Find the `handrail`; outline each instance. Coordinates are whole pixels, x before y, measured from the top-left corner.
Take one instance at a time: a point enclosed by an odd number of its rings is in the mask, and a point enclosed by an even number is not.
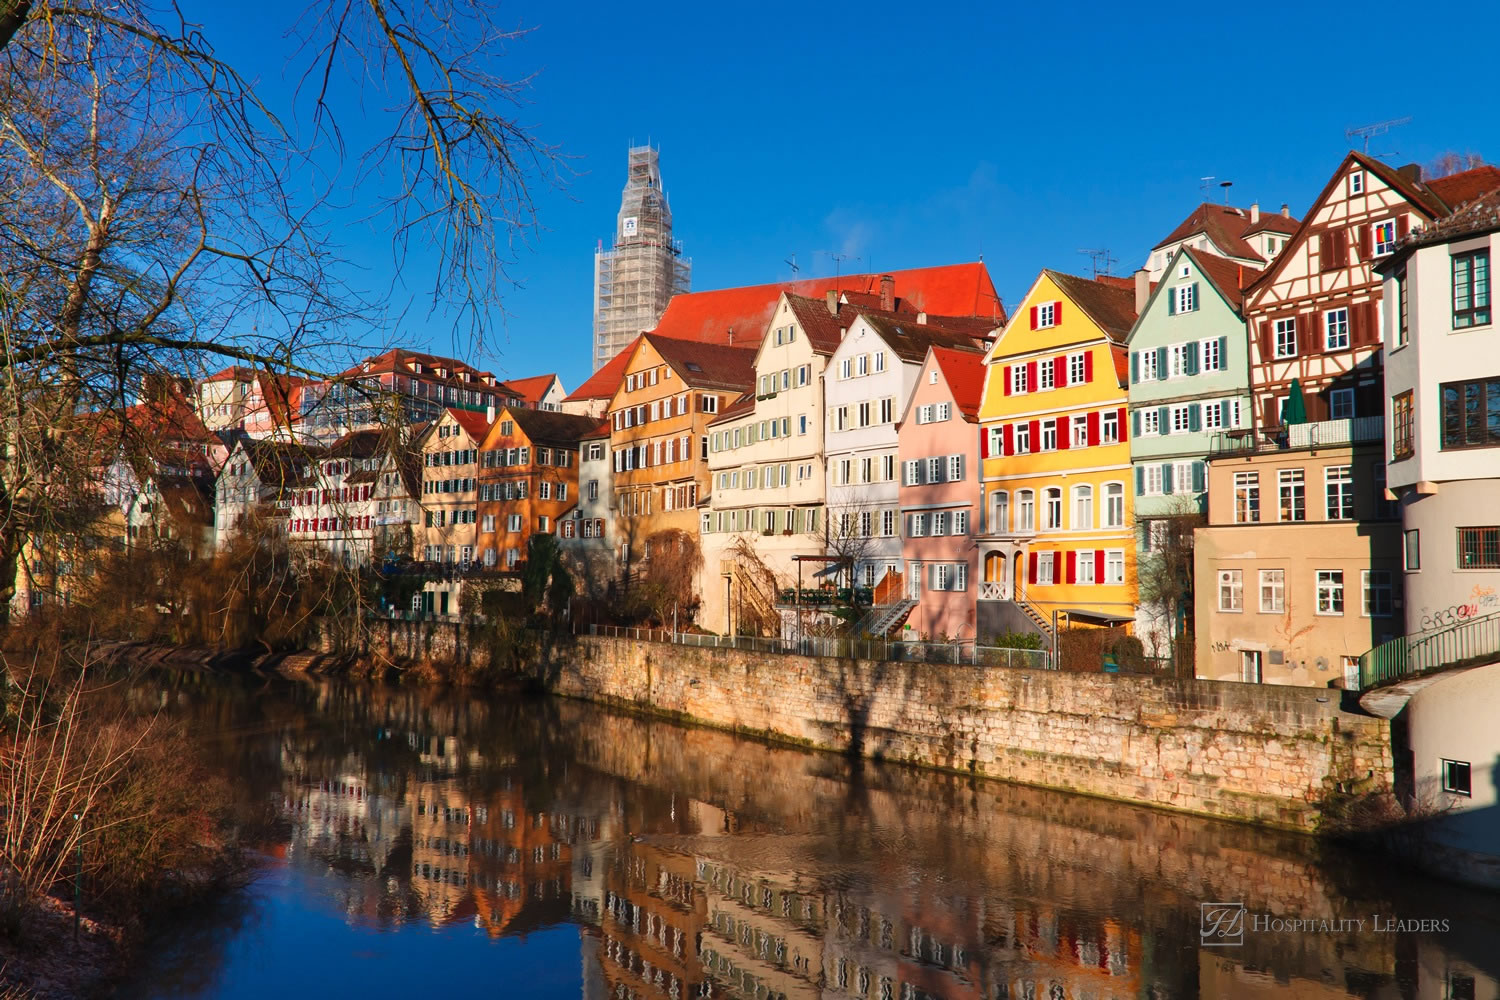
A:
[[[1438,630],[1419,635],[1398,637],[1373,648],[1359,657],[1359,674],[1361,690],[1490,656],[1500,658],[1500,611],[1478,618],[1472,618]]]

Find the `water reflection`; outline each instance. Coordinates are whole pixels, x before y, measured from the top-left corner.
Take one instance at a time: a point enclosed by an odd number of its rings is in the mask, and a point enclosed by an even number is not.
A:
[[[127,996],[230,997],[299,986],[309,960],[332,966],[346,992],[388,996],[406,971],[430,973],[440,949],[444,982],[527,984],[520,992],[631,1000],[696,997],[1029,1000],[1208,997],[1496,999],[1500,899],[1421,879],[1298,838],[1043,791],[850,762],[612,714],[569,701],[490,702],[395,689],[317,684],[252,691],[181,681],[173,688],[138,686],[136,698],[191,718],[241,785],[247,815],[272,802],[280,832],[268,846],[268,874],[243,901],[175,940]],[[1364,930],[1248,931],[1238,947],[1205,947],[1200,938],[1200,902],[1242,901],[1249,913],[1307,920],[1364,917]],[[1446,919],[1448,933],[1374,933],[1370,917]],[[304,957],[289,937],[319,941],[317,959]]]

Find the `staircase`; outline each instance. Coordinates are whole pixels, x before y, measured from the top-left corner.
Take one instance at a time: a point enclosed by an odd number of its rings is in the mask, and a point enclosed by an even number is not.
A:
[[[1026,616],[1049,643],[1053,640],[1053,629],[1049,618],[1038,608],[1026,599],[1024,592],[1016,597],[1014,603]]]
[[[1475,618],[1420,635],[1399,637],[1376,647],[1359,657],[1359,689],[1366,690],[1423,674],[1485,659],[1500,659],[1500,612]]]
[[[855,628],[854,634],[885,638],[892,630],[902,626],[918,602],[913,599],[905,598],[890,604],[873,607]]]

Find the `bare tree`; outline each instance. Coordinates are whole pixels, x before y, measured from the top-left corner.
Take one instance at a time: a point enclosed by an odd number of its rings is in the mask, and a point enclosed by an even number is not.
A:
[[[524,80],[502,80],[493,71],[516,32],[499,28],[486,4],[467,0],[408,5],[381,0],[347,0],[314,7],[292,28],[301,45],[292,71],[303,83],[287,106],[272,106],[242,72],[218,56],[205,33],[174,10],[128,0],[59,6],[0,0],[0,185],[7,203],[0,230],[0,604],[11,596],[17,560],[29,541],[62,534],[97,492],[99,469],[123,451],[159,462],[165,441],[122,416],[155,386],[174,387],[181,376],[229,361],[317,377],[343,368],[366,331],[382,324],[393,303],[362,297],[340,279],[345,252],[331,236],[338,198],[352,186],[390,233],[397,266],[412,246],[437,249],[430,304],[453,313],[476,351],[499,310],[506,265],[533,225],[532,182],[552,175],[558,159],[514,117]],[[375,106],[376,138],[366,149],[348,149],[340,122],[357,109],[343,93],[354,92],[360,114]]]
[[[1154,656],[1167,650],[1178,660],[1191,666],[1194,601],[1194,531],[1206,522],[1192,498],[1180,497],[1168,515],[1140,520],[1149,539],[1139,556],[1137,567],[1138,603],[1155,625],[1143,638]]]
[[[1460,152],[1450,150],[1438,155],[1423,168],[1423,177],[1429,180],[1448,176],[1485,165],[1485,161],[1481,155],[1470,151]]]

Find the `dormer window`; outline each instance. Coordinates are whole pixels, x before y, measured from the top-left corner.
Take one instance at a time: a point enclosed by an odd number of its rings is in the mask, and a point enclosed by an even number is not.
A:
[[[422,363],[418,362],[412,362],[412,368],[413,372],[420,375],[423,371]]]
[[[1361,195],[1364,191],[1364,185],[1365,179],[1363,171],[1354,171],[1349,176],[1349,191],[1350,195]]]

